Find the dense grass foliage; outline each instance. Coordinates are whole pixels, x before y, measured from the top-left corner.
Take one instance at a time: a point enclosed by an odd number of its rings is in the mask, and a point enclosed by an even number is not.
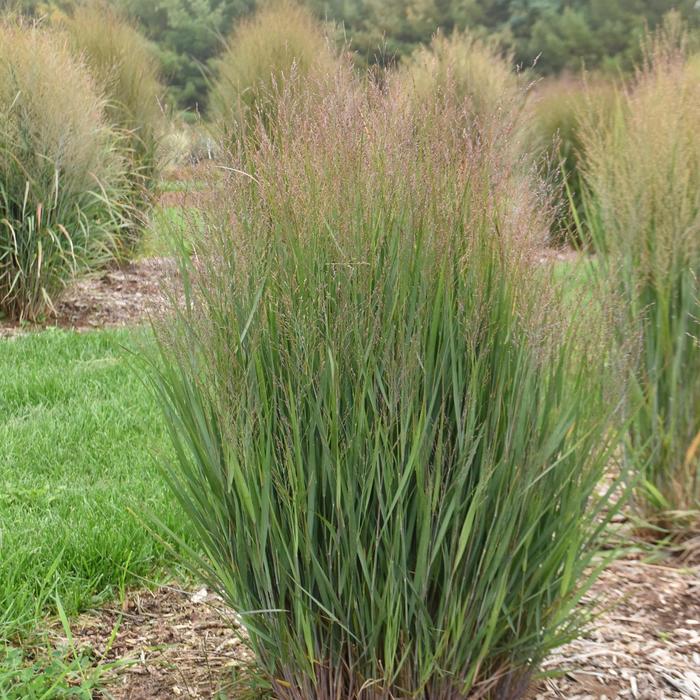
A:
[[[107,259],[124,223],[122,207],[119,202],[124,190],[124,162],[114,148],[114,135],[102,116],[104,104],[85,66],[76,60],[62,40],[30,27],[0,22],[0,309],[13,316],[33,318],[51,309],[52,301],[76,272],[101,264]]]
[[[34,700],[40,698],[51,698],[51,700],[91,700],[99,690],[107,670],[95,667],[88,653],[78,653],[75,659],[72,650],[53,651],[42,658],[37,659],[37,649],[25,650],[14,647],[3,647],[0,642],[0,697],[4,700]]]
[[[309,76],[332,73],[336,70],[337,59],[324,34],[322,27],[309,11],[293,0],[276,0],[261,8],[251,19],[241,22],[228,41],[226,49],[218,62],[218,78],[212,87],[210,113],[226,142],[231,144],[247,132],[254,132],[258,121],[269,127],[274,120],[278,93],[288,89],[294,89]]]
[[[673,26],[654,39],[646,64],[630,90],[619,93],[610,128],[604,131],[595,123],[589,124],[584,140],[588,163],[586,175],[591,197],[588,219],[606,282],[610,283],[623,311],[618,321],[622,346],[633,349],[634,360],[629,379],[629,411],[631,419],[625,454],[630,468],[645,477],[640,491],[653,522],[665,529],[700,530],[700,436],[697,420],[700,413],[700,189],[700,85],[683,58],[682,35]]]
[[[153,401],[135,372],[128,351],[137,349],[147,340],[140,332],[108,331],[82,334],[49,331],[12,340],[0,340],[0,441],[3,447],[0,463],[0,637],[0,667],[4,640],[30,631],[58,598],[68,615],[113,596],[123,586],[141,582],[138,576],[151,576],[170,559],[166,548],[153,537],[140,518],[145,511],[152,511],[172,527],[182,532],[179,512],[166,490],[152,459],[168,454],[164,429]]]
[[[139,243],[159,177],[159,161],[158,144],[163,121],[161,102],[164,90],[160,83],[156,58],[144,38],[112,9],[104,3],[93,3],[76,9],[72,16],[61,23],[69,33],[72,44],[86,62],[101,89],[107,97],[106,116],[110,124],[118,130],[118,142],[129,166],[129,199],[130,226],[123,227],[116,243],[116,255],[123,260],[131,256]]]
[[[586,346],[568,328],[551,326],[558,308],[529,266],[532,252],[546,234],[545,206],[530,192],[512,188],[501,167],[510,163],[507,130],[471,131],[469,105],[449,97],[409,110],[380,91],[366,90],[346,76],[334,91],[307,83],[312,95],[287,95],[279,109],[274,141],[256,138],[232,166],[229,184],[204,212],[206,233],[188,278],[189,301],[158,328],[165,367],[154,375],[177,455],[168,472],[171,487],[195,528],[205,556],[192,563],[241,615],[260,663],[279,699],[427,697],[520,697],[546,651],[575,634],[582,620],[575,604],[590,581],[596,537],[605,522],[596,488],[607,460],[604,397],[581,355]]]

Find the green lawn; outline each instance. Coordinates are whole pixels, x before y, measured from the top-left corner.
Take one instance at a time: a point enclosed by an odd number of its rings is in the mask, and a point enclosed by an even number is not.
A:
[[[139,253],[139,257],[172,256],[174,245],[176,250],[191,253],[198,236],[201,235],[202,223],[202,215],[193,207],[184,208],[179,206],[158,206],[154,210]]]
[[[0,642],[31,631],[44,613],[53,609],[57,595],[69,616],[112,596],[121,586],[134,584],[140,576],[157,576],[172,557],[144,525],[143,512],[153,512],[179,533],[182,529],[181,520],[157,471],[156,460],[167,457],[168,444],[158,410],[134,368],[137,363],[128,351],[151,341],[148,330],[85,332],[46,331],[0,342],[0,590]]]

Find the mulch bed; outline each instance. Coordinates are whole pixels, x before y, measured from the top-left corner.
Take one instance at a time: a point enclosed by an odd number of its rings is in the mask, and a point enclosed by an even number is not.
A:
[[[586,636],[559,649],[547,659],[543,667],[548,671],[563,670],[563,675],[542,681],[530,696],[535,700],[555,698],[571,700],[589,700],[620,698],[639,700],[662,700],[667,698],[700,699],[700,567],[684,569],[667,564],[649,564],[639,560],[628,559],[618,561],[602,574],[587,599],[592,606],[598,599],[606,611],[596,622],[594,629]]]
[[[544,670],[557,674],[533,684],[527,700],[597,700],[619,698],[638,700],[700,700],[700,567],[683,568],[668,564],[651,564],[631,558],[618,561],[603,574],[588,597],[587,604],[602,603],[606,610],[588,635],[559,649],[546,660]],[[235,670],[251,666],[252,658],[237,620],[218,597],[204,590],[185,592],[174,586],[130,593],[122,607],[116,604],[82,615],[74,625],[73,634],[78,647],[87,647],[107,663],[117,660],[124,663],[112,672],[106,696],[121,700],[149,700],[177,698],[211,698],[231,684]],[[116,626],[118,631],[110,648],[105,650]]]
[[[114,667],[106,674],[107,686],[102,697],[117,700],[146,700],[179,698],[202,699],[211,698],[231,685],[236,670],[250,665],[252,657],[245,644],[239,622],[218,597],[202,589],[195,591],[185,591],[174,585],[156,589],[130,592],[121,605],[117,602],[82,615],[72,624],[71,631],[77,648],[87,652],[102,664]],[[67,642],[57,627],[55,644],[62,646]]]
[[[65,292],[56,306],[56,315],[39,324],[20,324],[9,321],[0,321],[0,337],[11,337],[46,328],[55,327],[83,331],[98,328],[131,326],[143,323],[162,309],[166,301],[163,290],[168,288],[168,283],[178,275],[175,260],[160,257],[140,260],[123,267],[106,270],[99,275],[79,279]]]

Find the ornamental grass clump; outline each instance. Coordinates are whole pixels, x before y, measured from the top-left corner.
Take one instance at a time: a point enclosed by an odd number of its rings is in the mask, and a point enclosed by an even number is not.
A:
[[[586,158],[582,137],[585,122],[592,112],[597,113],[601,125],[605,123],[615,103],[615,87],[611,81],[587,77],[583,79],[562,78],[542,83],[532,92],[527,117],[527,137],[532,153],[539,161],[545,176],[551,174],[556,184],[557,200],[556,215],[553,219],[552,242],[558,244],[572,243],[577,246],[586,247],[590,246],[580,226],[577,226],[575,213],[580,217],[584,212],[582,197],[582,173]]]
[[[51,311],[56,297],[77,272],[95,268],[109,259],[110,251],[124,224],[123,208],[120,203],[124,185],[124,163],[114,147],[114,135],[103,117],[104,102],[85,66],[75,58],[62,40],[30,26],[13,24],[8,21],[0,24],[0,309],[11,317],[34,319]]]
[[[591,124],[583,137],[588,159],[586,178],[589,191],[587,215],[599,263],[597,268],[606,278],[623,311],[619,324],[621,348],[634,349],[628,381],[628,431],[625,454],[630,472],[642,475],[637,495],[649,522],[662,531],[684,537],[700,528],[700,262],[700,85],[684,59],[683,34],[671,24],[652,40],[645,63],[631,88],[619,92],[610,128],[604,131]]]
[[[210,93],[210,116],[218,135],[228,147],[256,130],[258,121],[270,129],[274,124],[279,93],[300,84],[308,77],[334,73],[337,68],[338,56],[331,46],[322,26],[307,8],[292,0],[272,0],[261,7],[253,17],[239,23],[227,43],[226,49],[217,63],[217,76]]]
[[[164,121],[161,105],[164,89],[159,80],[159,67],[154,54],[144,37],[112,8],[102,2],[93,2],[76,8],[70,17],[63,18],[61,24],[69,34],[72,45],[88,66],[107,99],[105,107],[106,118],[118,134],[117,143],[128,165],[128,212],[130,216],[130,225],[121,229],[121,234],[116,241],[115,255],[122,261],[131,258],[138,247],[158,185],[160,173],[159,145]]]
[[[510,117],[505,119],[503,113],[520,112],[525,104],[526,92],[523,88],[523,77],[516,72],[512,56],[503,54],[495,42],[479,38],[467,32],[455,32],[448,36],[437,32],[429,46],[422,46],[403,62],[389,79],[389,84],[393,86],[397,99],[406,99],[421,104],[438,99],[447,94],[469,105],[469,118],[481,127],[512,125]]]
[[[592,580],[597,537],[606,520],[596,488],[606,463],[608,395],[584,358],[585,340],[551,322],[556,303],[529,265],[548,228],[538,197],[509,187],[507,144],[483,139],[464,128],[463,101],[450,98],[406,110],[380,91],[356,85],[350,77],[305,86],[306,94],[286,95],[278,111],[275,140],[256,139],[226,171],[228,179],[204,214],[206,232],[184,277],[186,301],[156,326],[164,362],[154,364],[155,381],[177,456],[164,472],[197,535],[202,554],[192,564],[241,616],[257,659],[275,697],[285,699],[521,697],[544,654],[577,633],[583,620],[575,605]]]
[[[517,71],[511,55],[503,53],[496,43],[476,37],[468,32],[455,32],[448,36],[438,32],[429,46],[420,47],[400,65],[386,75],[386,88],[389,100],[399,104],[401,110],[416,110],[420,114],[426,104],[442,104],[447,100],[458,107],[454,116],[460,120],[461,127],[471,132],[471,141],[499,142],[499,166],[490,176],[502,180],[501,193],[508,191],[514,200],[527,201],[536,195],[543,210],[541,218],[553,220],[556,203],[548,191],[553,189],[549,181],[532,173],[536,168],[535,145],[529,133],[528,115],[525,110],[530,86],[526,84],[524,75]],[[538,194],[526,192],[534,188],[539,190]]]

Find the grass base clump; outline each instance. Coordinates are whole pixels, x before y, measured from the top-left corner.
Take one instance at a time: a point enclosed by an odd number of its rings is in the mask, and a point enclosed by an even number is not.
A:
[[[596,538],[605,521],[595,489],[607,460],[603,396],[596,378],[577,357],[571,332],[546,325],[544,289],[528,265],[534,245],[541,239],[540,203],[511,190],[498,171],[507,143],[483,140],[464,128],[463,101],[452,100],[405,110],[381,93],[354,88],[304,99],[292,99],[279,110],[275,143],[261,141],[232,166],[229,185],[206,213],[206,234],[186,281],[189,303],[159,328],[164,367],[154,378],[178,457],[165,473],[195,531],[204,556],[192,562],[241,616],[276,698],[521,698],[543,655],[575,634],[583,621],[575,606],[591,580]]]
[[[76,272],[93,268],[108,259],[115,239],[124,225],[123,208],[120,203],[124,184],[124,163],[114,148],[114,135],[103,117],[104,103],[84,65],[75,59],[62,40],[28,26],[8,22],[0,23],[0,308],[9,316],[32,319],[50,311],[56,296]]]

